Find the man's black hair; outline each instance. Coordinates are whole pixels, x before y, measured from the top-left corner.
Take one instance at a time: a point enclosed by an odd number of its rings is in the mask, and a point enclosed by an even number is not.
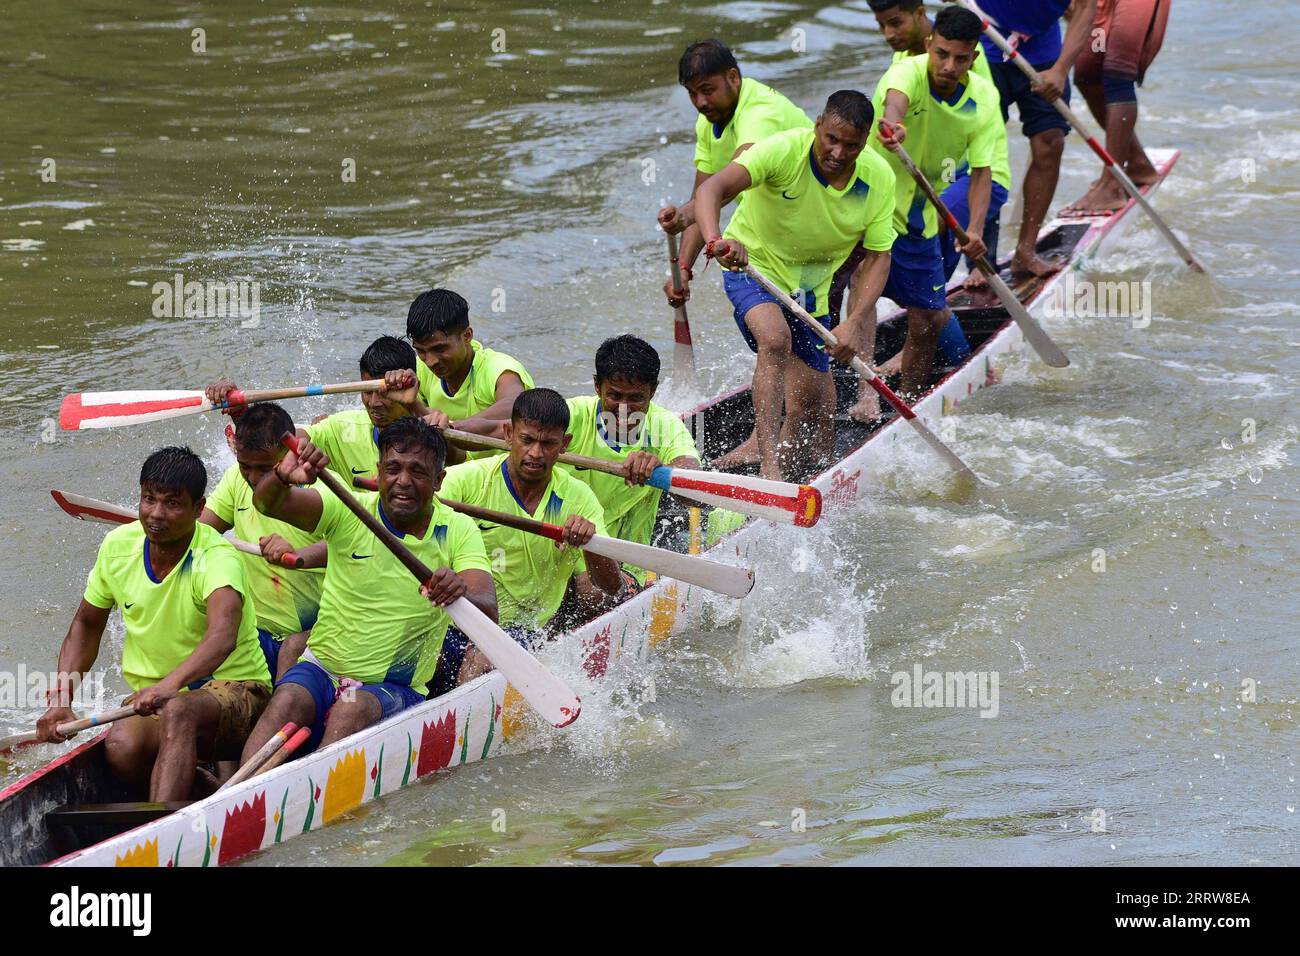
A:
[[[566,400],[557,392],[548,388],[533,388],[521,392],[512,404],[511,423],[527,422],[546,428],[556,427],[566,431],[570,422],[570,413]]]
[[[861,131],[870,131],[874,120],[874,109],[869,98],[859,91],[851,90],[840,90],[829,96],[822,115],[829,118],[833,116]]]
[[[469,325],[469,306],[464,297],[449,289],[435,288],[419,295],[412,303],[408,311],[406,328],[407,336],[413,340],[426,339],[437,332],[450,336],[463,332]]]
[[[148,456],[141,469],[139,482],[141,486],[153,485],[167,491],[187,491],[194,503],[204,497],[207,479],[206,470],[201,459],[188,447],[166,446]]]
[[[684,86],[688,83],[702,77],[726,73],[730,69],[740,70],[736,60],[727,46],[717,39],[711,38],[691,43],[684,51],[679,61],[679,83]]]
[[[907,12],[917,9],[923,5],[924,0],[868,0],[869,5],[873,13],[882,13],[897,7]]]
[[[416,353],[410,344],[393,336],[381,336],[369,345],[361,356],[360,369],[362,374],[371,378],[381,378],[386,372],[405,369],[415,372],[417,359]]]
[[[949,40],[968,42],[978,41],[983,31],[982,19],[968,9],[954,5],[946,6],[937,13],[934,21],[933,32]]]
[[[630,334],[624,334],[604,340],[595,354],[595,372],[598,384],[618,376],[635,384],[658,385],[661,363],[657,351],[645,340]]]
[[[421,449],[429,451],[434,459],[434,471],[441,470],[445,465],[447,450],[446,442],[441,432],[418,417],[412,416],[404,416],[380,430],[378,437],[378,447],[381,461],[389,447],[398,452],[408,452]]]
[[[281,436],[286,433],[295,433],[295,424],[286,410],[281,405],[271,402],[261,402],[250,405],[234,425],[236,441],[242,449],[252,452],[262,452],[281,448]]]

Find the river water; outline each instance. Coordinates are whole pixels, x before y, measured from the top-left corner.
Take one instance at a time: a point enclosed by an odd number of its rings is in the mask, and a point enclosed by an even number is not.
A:
[[[1152,311],[1145,329],[1122,317],[1062,318],[1050,326],[1075,363],[1057,372],[1021,354],[1005,363],[1004,384],[962,404],[953,444],[998,493],[960,501],[925,450],[909,443],[880,471],[865,501],[804,533],[773,531],[757,567],[760,586],[742,605],[719,603],[639,673],[584,691],[584,719],[538,749],[437,776],[252,864],[630,863],[1240,864],[1297,862],[1298,486],[1296,465],[1300,274],[1288,225],[1300,216],[1298,35],[1276,28],[1273,8],[1180,0],[1141,99],[1144,142],[1185,151],[1157,202],[1215,278],[1191,277],[1143,221],[1087,277],[1137,283]],[[872,86],[889,59],[866,3],[371,3],[352,11],[333,4],[16,2],[0,42],[5,109],[0,131],[0,477],[6,490],[1,507],[0,669],[52,668],[103,528],[73,524],[51,505],[50,487],[130,503],[141,459],[159,444],[188,441],[218,470],[230,461],[215,418],[128,429],[62,434],[53,423],[64,393],[115,388],[195,387],[226,373],[253,387],[353,379],[359,351],[380,332],[401,333],[410,298],[437,283],[469,297],[481,338],[523,357],[538,380],[573,394],[589,389],[593,343],[611,333],[635,330],[672,356],[656,208],[690,190],[693,112],[675,80],[677,55],[689,39],[716,34],[732,45],[747,72],[780,88],[812,113],[834,88]],[[696,289],[690,311],[707,393],[743,383],[753,369],[712,269]],[[183,278],[259,282],[259,320],[155,318],[153,283]],[[892,674],[923,670],[997,673],[997,710],[892,706]],[[1056,205],[1080,195],[1097,170],[1085,148],[1070,142]],[[0,772],[1,785],[50,756],[29,751]],[[29,724],[32,713],[0,709],[0,733]],[[299,418],[343,404],[314,399],[293,406]],[[679,409],[694,397],[666,383],[660,398]],[[1013,164],[1023,166],[1024,142],[1012,123]],[[121,631],[113,630],[103,653],[116,661]]]

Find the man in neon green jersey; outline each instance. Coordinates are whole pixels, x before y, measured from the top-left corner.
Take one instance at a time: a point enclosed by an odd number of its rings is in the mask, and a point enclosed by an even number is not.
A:
[[[695,177],[692,198],[704,181],[724,168],[755,143],[775,133],[790,129],[809,129],[813,124],[805,113],[781,93],[752,78],[743,76],[732,52],[718,39],[707,39],[689,44],[679,60],[679,82],[686,90],[699,114],[696,121]],[[683,277],[683,288],[675,290],[670,277],[665,284],[665,291],[671,304],[677,306],[689,299],[689,283],[695,261],[704,245],[697,227],[690,227],[683,234],[679,251],[679,263]]]
[[[246,760],[288,720],[313,729],[313,738],[326,746],[424,700],[450,619],[443,608],[463,596],[495,620],[497,612],[495,593],[481,537],[473,521],[448,509],[434,497],[443,477],[446,446],[440,432],[419,419],[407,415],[380,431],[379,492],[358,493],[356,498],[434,572],[428,594],[391,551],[326,487],[307,488],[328,464],[326,455],[308,441],[289,454],[258,484],[253,501],[259,511],[326,539],[330,550],[318,617],[302,659],[280,678],[268,708],[247,742],[242,759]]]
[[[943,183],[964,162],[969,169],[967,199],[968,244],[958,249],[974,259],[987,251],[982,236],[992,193],[993,171],[1006,137],[995,86],[970,69],[980,53],[981,20],[962,7],[945,7],[937,16],[927,44],[927,55],[900,59],[886,72],[877,85],[874,106],[894,140],[881,133],[872,138],[873,149],[889,163],[896,177],[895,227],[900,234],[894,246],[890,276],[884,294],[908,310],[908,334],[901,358],[903,392],[919,396],[930,378],[940,334],[953,318],[946,301],[946,273],[937,211],[889,147],[894,142],[902,143],[930,183]]]
[[[314,535],[260,514],[253,505],[253,490],[279,460],[282,434],[295,432],[293,420],[280,405],[267,402],[252,405],[238,417],[229,442],[236,459],[207,500],[200,520],[222,533],[233,530],[237,538],[260,545],[263,556],[241,554],[257,611],[258,635],[273,678],[296,663],[317,616],[328,546]],[[305,563],[301,569],[285,568],[279,558],[292,550]]]
[[[665,464],[675,468],[696,469],[701,466],[694,440],[678,415],[652,401],[659,381],[660,359],[653,346],[638,337],[626,334],[605,340],[595,354],[594,394],[569,399],[568,452],[623,464],[623,476],[562,464],[592,489],[604,510],[609,535],[643,544],[651,544],[662,491],[646,483],[656,468]],[[647,571],[629,566],[624,568],[628,587],[636,591],[646,584]],[[587,583],[579,579],[578,588],[586,589]]]
[[[590,488],[555,462],[568,445],[569,408],[562,397],[551,389],[539,388],[525,391],[516,399],[505,432],[510,451],[449,468],[439,493],[442,498],[563,526],[565,536],[562,542],[481,520],[477,523],[491,561],[502,627],[535,633],[551,625],[565,601],[571,580],[580,572],[600,597],[614,597],[622,590],[623,581],[618,562],[580,550],[595,534],[606,535],[603,510]],[[449,630],[439,668],[439,690],[455,676],[461,683],[488,669],[476,649],[466,653],[464,637]],[[583,593],[574,593],[560,618],[566,620],[585,619],[600,608]]]
[[[121,666],[137,715],[113,723],[103,752],[117,778],[155,802],[189,799],[198,759],[227,759],[237,755],[271,695],[271,678],[257,638],[256,611],[239,553],[213,528],[200,522],[207,478],[203,464],[189,448],[166,447],[148,456],[140,473],[139,521],[112,530],[103,540],[78,609],[59,654],[59,674],[83,676],[95,662],[112,607],[120,607],[126,632]],[[76,718],[71,709],[71,687],[62,679],[50,696],[50,708],[37,723],[42,740],[58,741],[57,724]]]
[[[875,304],[887,277],[895,233],[893,228],[894,176],[883,159],[865,148],[874,118],[871,102],[859,91],[843,90],[832,94],[812,130],[788,130],[761,141],[703,184],[692,203],[660,210],[660,225],[675,233],[697,220],[709,250],[727,270],[723,280],[740,332],[758,357],[752,390],[761,476],[772,479],[816,469],[831,456],[835,391],[829,370],[830,354],[817,336],[742,269],[750,262],[776,285],[803,302],[804,309],[825,327],[830,325],[828,294],[834,276],[860,243],[868,252],[855,271],[854,283],[859,289],[849,316],[840,326],[834,357],[847,362],[858,352],[870,358],[875,336]],[[744,191],[746,195],[722,236],[719,226],[721,206]]]
[[[432,424],[451,426],[459,430],[480,433],[488,432],[497,420],[508,418],[516,397],[535,383],[521,362],[506,354],[484,347],[474,337],[474,329],[470,326],[468,302],[453,290],[437,288],[421,294],[413,301],[408,312],[406,331],[416,353],[420,401],[427,408],[446,416],[446,421],[430,419]],[[469,451],[468,458],[492,455],[491,451]]]

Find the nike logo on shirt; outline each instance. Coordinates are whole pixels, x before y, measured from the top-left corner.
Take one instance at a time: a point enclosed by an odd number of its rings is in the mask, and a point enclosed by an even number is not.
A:
[[[374,555],[358,555],[357,553],[353,552],[351,556],[354,559],[363,559],[368,558]]]
[[[370,469],[363,469],[351,468],[352,475],[362,475],[367,473]]]
[[[123,605],[124,610],[133,607],[135,602],[131,602],[133,603],[127,603]]]
[[[799,197],[790,197],[783,189],[782,194],[783,198],[790,200],[795,200]]]

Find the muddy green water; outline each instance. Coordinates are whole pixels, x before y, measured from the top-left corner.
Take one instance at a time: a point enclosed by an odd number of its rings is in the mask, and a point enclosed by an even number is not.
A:
[[[444,774],[253,861],[253,865],[531,863],[1228,864],[1297,862],[1298,636],[1297,360],[1300,277],[1289,223],[1300,217],[1298,35],[1274,29],[1274,9],[1182,0],[1141,98],[1144,141],[1185,151],[1157,202],[1216,276],[1192,279],[1141,221],[1089,277],[1149,283],[1152,324],[1137,330],[1127,318],[1064,318],[1050,326],[1075,363],[1057,372],[1021,356],[1006,363],[1005,384],[962,404],[954,445],[1000,492],[970,502],[952,499],[942,467],[911,444],[874,479],[869,500],[805,533],[774,531],[757,567],[761,587],[742,606],[720,604],[640,673],[584,690],[584,719],[540,749]],[[183,439],[205,454],[214,474],[229,461],[216,419],[66,435],[52,424],[65,392],[198,385],[227,372],[250,386],[353,379],[358,352],[379,332],[401,332],[408,300],[431,284],[452,284],[471,299],[480,336],[521,356],[540,381],[573,393],[588,387],[592,346],[606,334],[633,329],[672,356],[655,209],[690,190],[693,111],[675,81],[675,59],[687,40],[716,33],[732,44],[746,69],[813,111],[834,88],[872,86],[889,58],[866,4],[625,2],[526,4],[16,3],[0,36],[0,376],[0,626],[0,669],[51,667],[103,530],[70,522],[51,506],[50,487],[130,502],[140,460],[157,445]],[[752,369],[713,271],[697,287],[690,312],[708,392],[744,382]],[[184,277],[260,282],[260,320],[154,318],[152,284]],[[892,673],[924,670],[998,672],[997,718],[969,709],[892,707]],[[1083,146],[1069,145],[1057,205],[1080,194],[1096,171]],[[0,709],[0,733],[29,724],[33,713]],[[1,785],[49,756],[30,753],[2,772]],[[302,417],[340,404],[313,400],[294,407]],[[662,397],[680,408],[690,397],[668,383]],[[1025,144],[1012,122],[1013,163],[1022,164]],[[103,653],[116,661],[121,633],[114,629]]]

